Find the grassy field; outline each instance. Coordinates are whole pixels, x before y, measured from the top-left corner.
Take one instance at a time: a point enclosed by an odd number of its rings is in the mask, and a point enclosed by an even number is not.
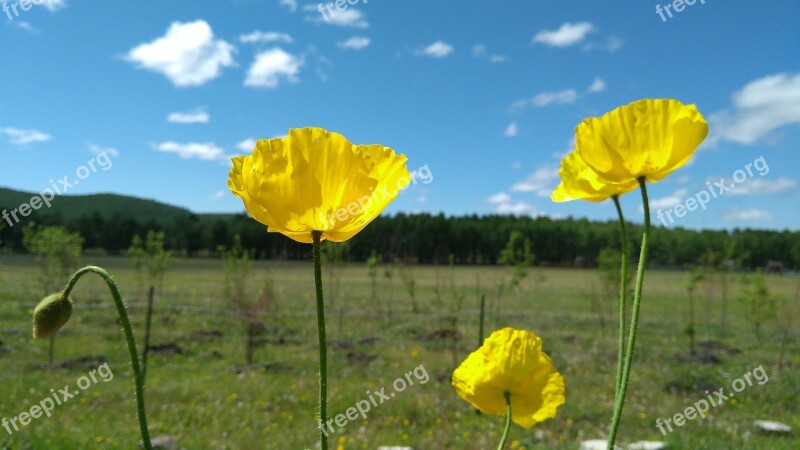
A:
[[[529,277],[521,292],[497,298],[494,286],[503,268],[457,267],[452,273],[456,288],[451,290],[449,267],[410,267],[416,286],[417,313],[396,271],[391,279],[379,272],[377,301],[373,301],[365,265],[341,265],[333,272],[339,286],[331,290],[330,271],[324,270],[330,353],[330,413],[339,414],[382,387],[391,393],[393,381],[421,366],[414,384],[344,428],[331,441],[345,449],[374,449],[381,445],[404,445],[418,449],[495,449],[504,419],[479,415],[449,386],[452,369],[478,345],[478,306],[481,291],[487,298],[486,334],[505,325],[532,330],[544,338],[545,348],[567,381],[567,401],[556,418],[528,430],[512,427],[513,448],[577,448],[579,440],[605,437],[612,407],[616,346],[615,302],[602,296],[598,274],[589,270],[536,269],[541,281]],[[173,344],[151,356],[145,395],[152,436],[175,435],[184,449],[313,449],[317,440],[315,417],[317,384],[316,324],[311,263],[256,262],[258,277],[271,276],[279,295],[252,367],[245,367],[245,327],[223,298],[222,262],[215,260],[179,260],[166,274],[163,296],[156,300],[153,344]],[[798,438],[765,435],[752,428],[754,419],[775,419],[800,430],[799,324],[791,328],[782,369],[776,367],[783,335],[775,320],[766,323],[760,338],[754,334],[743,305],[737,301],[738,277],[729,295],[727,325],[722,329],[720,289],[700,288],[697,300],[698,339],[720,363],[687,360],[687,338],[683,331],[687,318],[686,273],[651,271],[646,276],[642,317],[634,369],[619,439],[624,445],[639,440],[667,440],[674,449],[797,449]],[[56,340],[55,363],[90,357],[101,358],[55,368],[47,367],[48,343],[31,339],[30,314],[43,293],[33,259],[0,255],[0,419],[18,415],[62,387],[75,383],[105,359],[114,376],[107,383],[101,380],[54,410],[51,417],[40,417],[11,435],[0,427],[0,449],[133,449],[139,438],[130,366],[123,336],[106,286],[94,275],[85,276],[72,295],[77,304],[72,319]],[[656,419],[670,417],[707,396],[705,391],[724,387],[728,393],[734,380],[761,365],[769,378],[764,384],[755,383],[711,411],[710,418],[693,420],[664,437],[655,426]],[[125,258],[85,257],[83,262],[102,265],[115,276],[128,303],[140,346],[145,314],[133,271]],[[789,305],[797,305],[798,276],[769,276],[766,280],[784,319]],[[593,304],[602,304],[604,321]]]

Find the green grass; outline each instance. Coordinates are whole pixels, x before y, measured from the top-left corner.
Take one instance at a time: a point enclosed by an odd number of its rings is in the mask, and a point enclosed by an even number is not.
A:
[[[479,415],[456,395],[449,382],[453,368],[478,345],[478,292],[487,293],[487,333],[504,325],[531,330],[543,337],[546,350],[567,381],[567,401],[556,418],[528,430],[513,426],[510,438],[521,448],[576,448],[579,440],[605,437],[612,409],[616,347],[615,302],[603,301],[607,319],[603,328],[589,296],[601,291],[597,274],[587,270],[540,270],[546,280],[537,284],[530,280],[520,295],[493,296],[494,286],[503,269],[483,267],[455,268],[457,288],[465,290],[464,305],[455,315],[461,338],[453,350],[450,340],[437,338],[450,324],[454,306],[447,267],[413,267],[420,312],[412,313],[410,298],[395,272],[392,289],[381,267],[377,302],[370,301],[370,282],[364,264],[337,268],[338,292],[330,292],[330,270],[324,267],[330,358],[330,413],[339,414],[382,387],[391,392],[391,382],[422,364],[431,380],[416,384],[345,427],[331,439],[333,449],[342,437],[345,449],[373,449],[380,445],[405,445],[420,449],[495,449],[502,430],[503,417]],[[152,436],[177,435],[181,449],[313,449],[316,442],[317,348],[312,263],[255,262],[258,276],[272,276],[278,293],[277,305],[267,322],[266,342],[257,349],[255,368],[232,371],[245,363],[244,327],[222,297],[222,262],[214,260],[180,260],[166,275],[163,297],[157,298],[152,343],[177,343],[186,354],[151,354],[145,395]],[[650,271],[646,275],[641,325],[630,389],[618,441],[624,444],[639,440],[667,440],[674,449],[796,449],[797,440],[764,435],[753,429],[753,419],[774,419],[800,430],[797,399],[800,395],[798,324],[794,324],[782,371],[775,368],[782,334],[772,321],[757,340],[734,290],[729,303],[728,327],[721,329],[719,287],[712,293],[710,315],[706,315],[708,292],[704,286],[698,296],[698,341],[714,339],[741,351],[735,354],[714,351],[723,361],[718,365],[681,362],[674,356],[687,351],[685,273]],[[130,366],[123,336],[106,285],[91,273],[82,279],[73,294],[76,304],[72,320],[56,339],[56,362],[97,355],[107,359],[115,378],[97,384],[12,435],[0,427],[0,449],[134,449],[139,439]],[[47,341],[32,340],[29,314],[43,294],[37,281],[38,269],[29,257],[1,256],[0,267],[0,419],[18,415],[65,385],[72,386],[93,367],[46,369]],[[677,394],[667,391],[666,384],[691,385],[694,379],[729,389],[732,381],[761,364],[769,376],[767,384],[750,386],[727,403],[711,410],[711,418],[691,421],[664,438],[655,426],[656,419],[670,417],[706,396],[702,391]],[[100,264],[115,276],[128,303],[135,332],[141,343],[145,315],[133,272],[125,258],[86,257],[85,263]],[[770,276],[767,282],[783,307],[793,303],[798,278]],[[222,337],[204,340],[188,336],[197,331],[220,331]],[[346,344],[365,337],[378,337],[376,342]],[[369,364],[357,358],[374,358]]]

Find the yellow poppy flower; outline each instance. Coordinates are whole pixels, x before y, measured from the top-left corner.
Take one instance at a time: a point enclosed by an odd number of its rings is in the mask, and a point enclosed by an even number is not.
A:
[[[638,183],[634,180],[624,183],[611,183],[599,176],[594,170],[590,168],[576,152],[572,152],[562,160],[559,172],[561,182],[552,193],[551,197],[554,202],[563,202],[581,199],[596,202],[603,201],[615,195],[621,195],[638,187]]]
[[[398,155],[390,148],[379,145],[354,145],[343,136],[320,128],[291,129],[286,137],[258,141],[251,155],[233,157],[233,167],[229,174],[228,186],[232,193],[242,199],[246,209],[254,219],[266,225],[269,232],[279,232],[299,242],[312,244],[312,231],[322,231],[322,239],[340,242],[350,239],[375,219],[411,180],[406,164],[406,155]]]
[[[471,354],[467,358],[454,372],[452,383],[460,397],[484,413],[502,415],[506,414],[505,394],[509,393],[512,421],[527,429],[547,419],[555,417],[557,408],[565,402],[565,387],[562,375],[554,368],[549,357],[541,351],[542,339],[530,332],[508,328],[493,332],[480,348]]]
[[[617,108],[598,118],[586,118],[576,129],[576,151],[585,162],[603,178],[611,182],[624,183],[644,177],[651,182],[659,181],[673,171],[687,163],[708,132],[708,124],[694,105],[686,105],[673,99],[643,99]]]

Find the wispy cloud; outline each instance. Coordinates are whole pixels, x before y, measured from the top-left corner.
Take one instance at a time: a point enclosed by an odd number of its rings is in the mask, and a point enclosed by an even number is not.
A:
[[[619,50],[623,46],[624,42],[622,39],[614,35],[606,37],[605,40],[589,42],[583,46],[583,50],[586,51],[598,50],[605,51],[609,53],[614,53]]]
[[[596,78],[587,90],[587,92],[592,93],[598,93],[603,91],[606,89],[607,85],[605,81],[599,78]]]
[[[776,131],[784,127],[800,125],[800,73],[790,74],[782,73],[761,78],[749,83],[742,89],[733,95],[733,107],[713,114],[709,115],[710,129],[712,134],[709,138],[709,145],[713,146],[723,140],[745,145],[754,145],[768,138]]]
[[[273,89],[278,87],[283,79],[290,83],[298,82],[298,76],[304,63],[302,58],[289,53],[278,47],[264,51],[256,55],[255,59],[248,71],[244,86],[252,87]]]
[[[506,128],[503,134],[507,137],[513,137],[517,136],[518,132],[518,127],[517,122],[511,122]]]
[[[40,30],[31,25],[29,22],[24,21],[20,21],[16,24],[18,28],[19,28],[32,34],[40,34]]]
[[[293,41],[292,37],[287,33],[275,32],[263,32],[258,30],[247,34],[240,35],[239,40],[240,42],[245,44],[278,42],[285,43],[292,43]]]
[[[174,112],[169,114],[167,118],[168,122],[180,124],[185,124],[208,123],[210,120],[210,115],[205,111],[201,109],[197,109],[193,111],[183,112]]]
[[[568,47],[579,43],[585,39],[589,33],[593,32],[595,28],[591,23],[587,22],[571,23],[568,22],[563,24],[556,30],[543,30],[537,33],[533,38],[533,42],[559,48]]]
[[[477,44],[472,47],[472,53],[475,58],[481,59],[485,59],[492,63],[501,63],[507,61],[508,57],[503,55],[493,54],[489,54],[485,45],[481,44]]]
[[[767,211],[755,208],[747,209],[741,209],[736,208],[725,211],[723,214],[723,220],[730,222],[753,221],[768,221],[774,219],[773,215]]]
[[[439,40],[425,47],[420,49],[415,52],[419,56],[426,56],[436,58],[443,58],[453,53],[455,48],[451,45]]]
[[[116,148],[108,147],[102,147],[98,145],[92,144],[88,144],[88,150],[92,153],[96,155],[102,154],[104,153],[110,156],[114,157],[118,157],[121,153]]]
[[[760,179],[748,179],[746,182],[739,184],[731,182],[730,180],[726,181],[726,185],[736,186],[725,193],[736,196],[748,196],[774,194],[796,189],[799,186],[797,180],[782,177],[774,180]]]
[[[11,127],[7,127],[3,128],[0,128],[0,136],[6,136],[11,144],[19,146],[23,146],[29,144],[49,141],[53,138],[49,134],[33,129],[22,129]]]
[[[223,68],[234,65],[235,47],[223,40],[216,40],[210,25],[202,20],[187,23],[173,22],[164,36],[148,43],[141,44],[128,52],[125,59],[138,67],[164,75],[177,87],[200,86],[220,76]]]
[[[55,12],[61,10],[67,6],[67,0],[47,0],[41,1],[38,2],[34,2],[34,4],[40,4],[51,12]]]
[[[289,10],[291,12],[295,12],[298,8],[298,1],[296,0],[279,0],[279,5],[283,6]]]
[[[518,182],[511,187],[511,192],[527,192],[532,193],[538,197],[549,198],[558,178],[559,180],[558,168],[548,166],[544,166],[538,168],[522,181]]]
[[[345,41],[337,43],[338,47],[346,49],[356,50],[360,50],[365,48],[369,46],[371,42],[370,38],[365,37],[353,36]]]
[[[551,105],[556,105],[571,104],[578,100],[579,96],[578,92],[573,89],[566,89],[561,91],[549,92],[544,92],[537,94],[533,97],[516,101],[509,107],[509,112],[519,112],[529,107],[535,107],[539,108]]]
[[[241,141],[236,144],[236,148],[244,152],[252,152],[256,145],[257,140],[253,138],[248,138]]]

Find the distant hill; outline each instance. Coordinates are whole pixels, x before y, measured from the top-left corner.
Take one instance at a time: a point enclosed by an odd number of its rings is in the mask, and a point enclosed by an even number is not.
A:
[[[115,194],[94,194],[92,195],[66,195],[58,196],[51,203],[51,208],[41,207],[37,212],[37,216],[45,216],[58,215],[63,220],[68,222],[97,212],[103,219],[107,219],[117,214],[123,218],[134,218],[138,221],[143,222],[153,221],[160,224],[173,223],[176,218],[194,214],[188,209],[162,203],[157,201]],[[28,203],[36,193],[24,192],[0,187],[0,210],[5,209],[10,210],[18,207],[23,203]]]

